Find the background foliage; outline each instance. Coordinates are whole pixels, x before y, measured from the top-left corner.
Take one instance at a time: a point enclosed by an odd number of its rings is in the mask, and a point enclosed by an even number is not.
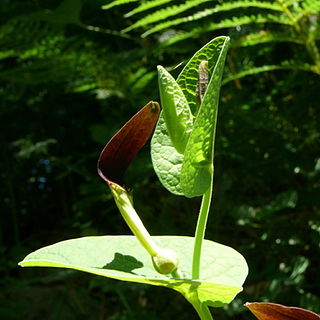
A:
[[[194,311],[178,294],[165,289],[124,283],[64,270],[18,268],[17,263],[30,251],[58,241],[78,236],[129,233],[104,184],[96,175],[96,160],[104,144],[128,118],[149,100],[159,100],[155,65],[162,64],[176,75],[181,67],[196,50],[216,36],[229,35],[232,39],[221,97],[217,133],[214,201],[206,238],[234,247],[247,258],[250,271],[244,290],[229,307],[214,311],[217,319],[253,319],[240,304],[246,301],[269,301],[298,306],[320,313],[319,245],[320,241],[319,68],[319,1],[168,1],[150,1],[62,0],[33,1],[5,0],[0,10],[2,24],[0,28],[1,156],[1,200],[0,232],[1,272],[0,315],[1,319],[145,319],[196,319]],[[174,234],[193,235],[199,201],[171,195],[161,187],[152,169],[147,146],[127,174],[127,184],[133,187],[136,207],[152,234]]]

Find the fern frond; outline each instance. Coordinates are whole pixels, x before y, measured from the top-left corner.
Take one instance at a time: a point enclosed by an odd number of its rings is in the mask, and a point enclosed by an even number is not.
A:
[[[243,47],[252,46],[264,43],[273,42],[290,42],[299,44],[303,44],[304,42],[303,40],[297,37],[287,33],[273,32],[265,30],[262,30],[257,33],[252,33],[242,37],[234,41],[233,40],[233,45]]]
[[[290,19],[285,16],[280,15],[268,14],[259,14],[257,15],[244,16],[237,18],[239,17],[234,17],[231,19],[227,19],[223,20],[218,23],[211,23],[207,26],[203,28],[200,29],[202,29],[206,32],[208,31],[212,31],[220,29],[230,28],[243,25],[254,23],[273,23],[287,25],[292,25],[292,23]],[[198,32],[200,28],[197,28]]]
[[[120,6],[121,5],[130,3],[134,2],[138,2],[140,0],[115,0],[108,4],[102,6],[102,9],[107,10],[112,8],[116,6]]]
[[[286,61],[279,65],[266,65],[258,67],[254,67],[247,70],[245,70],[235,74],[236,75],[231,75],[227,76],[223,79],[222,84],[227,84],[227,83],[237,79],[243,78],[247,76],[259,74],[260,73],[273,71],[278,70],[297,70],[301,71],[314,72],[313,67],[312,65],[299,63],[290,61]]]
[[[320,10],[320,1],[318,0],[304,0],[306,1],[302,1],[301,5],[305,10],[309,10],[309,13],[312,14],[319,14]]]
[[[152,34],[171,27],[176,25],[180,25],[180,24],[189,22],[201,19],[206,17],[214,13],[214,9],[205,9],[194,14],[186,17],[183,17],[169,21],[164,22],[156,25],[156,26],[151,28],[140,36],[145,37],[146,37]]]
[[[146,26],[153,23],[156,23],[169,17],[174,16],[192,8],[206,2],[213,1],[211,0],[190,0],[185,3],[180,5],[176,5],[164,8],[150,14],[139,20],[133,24],[129,27],[123,30],[123,32],[127,32],[140,27]]]
[[[209,16],[213,14],[236,9],[245,9],[250,7],[258,9],[267,9],[275,11],[282,12],[282,8],[280,5],[273,3],[257,1],[236,1],[238,2],[226,3],[213,7],[215,8],[206,9],[185,17],[178,18],[173,20],[158,24],[154,27],[150,29],[146,32],[142,34],[142,37],[145,37],[153,33],[161,31],[161,30],[169,28],[173,26],[201,19]]]
[[[311,14],[319,14],[320,12],[320,1],[318,0],[304,0],[298,8],[296,8],[295,13],[295,19],[297,22],[301,20]]]
[[[33,47],[40,46],[49,39],[55,39],[55,37],[59,35],[59,30],[54,30],[46,23],[39,21],[33,21],[29,20],[25,17],[12,19],[9,23],[1,26],[0,31],[0,54],[2,58],[8,57],[19,56],[24,53],[28,50]]]
[[[157,7],[167,3],[171,1],[172,0],[154,0],[152,1],[144,2],[137,7],[131,11],[125,14],[125,17],[129,17],[135,14],[151,9],[155,7]]]
[[[218,23],[211,23],[205,27],[201,27],[195,28],[192,31],[188,32],[181,33],[171,38],[167,41],[162,44],[165,46],[169,46],[180,41],[188,39],[194,36],[205,32],[209,32],[217,30],[222,29],[230,28],[239,26],[244,25],[256,23],[274,23],[292,26],[292,22],[288,17],[284,16],[269,14],[259,15],[244,16],[239,18],[235,17],[231,19],[225,19]]]
[[[268,9],[270,10],[282,12],[282,8],[278,3],[274,2],[267,2],[248,0],[244,0],[246,1],[239,1],[223,3],[219,5],[215,6],[216,13],[217,12],[234,10],[232,9],[238,9],[251,7],[261,9]]]
[[[18,84],[22,86],[37,85],[44,85],[47,83],[65,83],[64,87],[69,91],[78,90],[91,90],[94,88],[102,88],[107,87],[111,90],[115,89],[115,84],[111,81],[121,81],[120,79],[114,80],[112,75],[119,76],[123,70],[111,70],[110,64],[106,61],[105,56],[111,56],[114,61],[121,60],[119,56],[108,52],[106,48],[99,48],[99,57],[94,43],[87,41],[84,46],[82,35],[78,36],[73,36],[65,33],[65,28],[56,23],[52,23],[39,20],[37,15],[33,14],[17,17],[0,26],[0,59],[13,57],[14,64],[9,67],[4,63],[1,70],[0,79],[9,82]],[[115,63],[112,68],[116,68],[120,63]]]
[[[281,0],[282,3],[287,7],[293,6],[298,4],[296,0]]]

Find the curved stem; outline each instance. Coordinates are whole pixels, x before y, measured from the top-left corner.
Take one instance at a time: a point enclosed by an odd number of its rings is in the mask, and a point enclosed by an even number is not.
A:
[[[211,181],[210,186],[203,196],[197,223],[195,234],[195,239],[193,255],[192,268],[192,279],[195,280],[199,279],[200,275],[200,267],[201,253],[202,245],[205,233],[207,220],[209,212],[211,202],[213,186],[213,174],[211,174]]]
[[[152,259],[153,264],[156,271],[162,274],[167,274],[171,273],[176,270],[176,275],[180,277],[181,273],[177,268],[179,260],[177,254],[172,250],[165,248],[158,247],[145,227],[142,222],[139,216],[135,210],[133,206],[132,199],[128,192],[123,188],[117,184],[112,182],[108,181],[108,183],[117,206],[122,216],[134,235],[140,242],[150,255]]]
[[[129,195],[125,189],[114,183],[108,183],[117,206],[122,216],[129,227],[135,236],[140,242],[150,255],[153,257],[158,255],[160,249],[153,240],[151,236],[143,224],[139,216],[135,210],[133,206]]]

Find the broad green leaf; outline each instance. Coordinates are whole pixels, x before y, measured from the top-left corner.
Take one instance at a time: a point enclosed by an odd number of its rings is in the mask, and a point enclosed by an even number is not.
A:
[[[192,132],[188,141],[181,170],[180,182],[183,193],[186,197],[193,197],[203,195],[212,182],[213,168],[213,155],[217,116],[220,88],[229,40],[229,38],[224,38],[224,42],[221,48],[219,56],[216,63],[206,92],[197,115]]]
[[[182,195],[179,178],[181,166],[183,159],[183,153],[189,136],[192,129],[193,119],[190,109],[182,91],[174,79],[164,68],[159,66],[158,68],[159,78],[159,84],[161,103],[163,110],[160,115],[151,143],[151,155],[154,169],[164,187],[173,193],[178,195]],[[178,145],[181,141],[181,147]]]
[[[161,286],[171,288],[181,293],[191,302],[196,296],[200,301],[214,307],[220,307],[232,301],[236,294],[242,290],[242,285],[248,273],[247,263],[240,253],[231,248],[208,240],[204,241],[202,260],[201,279],[196,281],[191,280],[192,251],[194,243],[194,238],[188,237],[168,236],[152,237],[160,247],[170,248],[178,253],[180,261],[179,268],[183,275],[184,279],[179,279],[160,274],[155,271],[150,256],[134,236],[102,236],[98,237],[87,237],[63,241],[40,249],[30,254],[19,264],[24,267],[42,266],[74,269],[115,279]]]
[[[180,183],[181,168],[184,157],[185,156],[177,151],[169,135],[167,127],[163,116],[163,112],[161,112],[151,143],[151,155],[154,169],[164,187],[169,191],[177,195],[183,195],[183,192]],[[226,37],[219,37],[212,40],[198,51],[197,51],[187,64],[178,77],[177,82],[186,98],[193,113],[196,111],[196,92],[198,77],[199,65],[203,60],[207,60],[209,63],[209,73],[212,74],[222,48],[224,43],[225,43]],[[182,110],[177,110],[178,114]]]
[[[169,191],[174,194],[179,195],[183,195],[180,184],[180,178],[181,168],[183,160],[183,154],[179,153],[174,147],[167,130],[164,118],[161,111],[160,116],[151,141],[151,156],[154,169],[159,179],[164,187]]]

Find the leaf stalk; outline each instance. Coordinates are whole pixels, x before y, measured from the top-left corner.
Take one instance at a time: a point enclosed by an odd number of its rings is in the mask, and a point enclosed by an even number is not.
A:
[[[202,245],[205,233],[207,221],[211,203],[213,186],[213,164],[212,167],[211,182],[209,187],[202,197],[202,200],[198,218],[195,234],[195,239],[193,255],[192,266],[192,279],[197,281],[200,277],[200,267],[201,257]]]
[[[213,318],[208,306],[204,303],[201,303],[198,299],[194,301],[191,301],[189,300],[191,304],[192,304],[194,308],[197,312],[201,320],[213,320]]]

